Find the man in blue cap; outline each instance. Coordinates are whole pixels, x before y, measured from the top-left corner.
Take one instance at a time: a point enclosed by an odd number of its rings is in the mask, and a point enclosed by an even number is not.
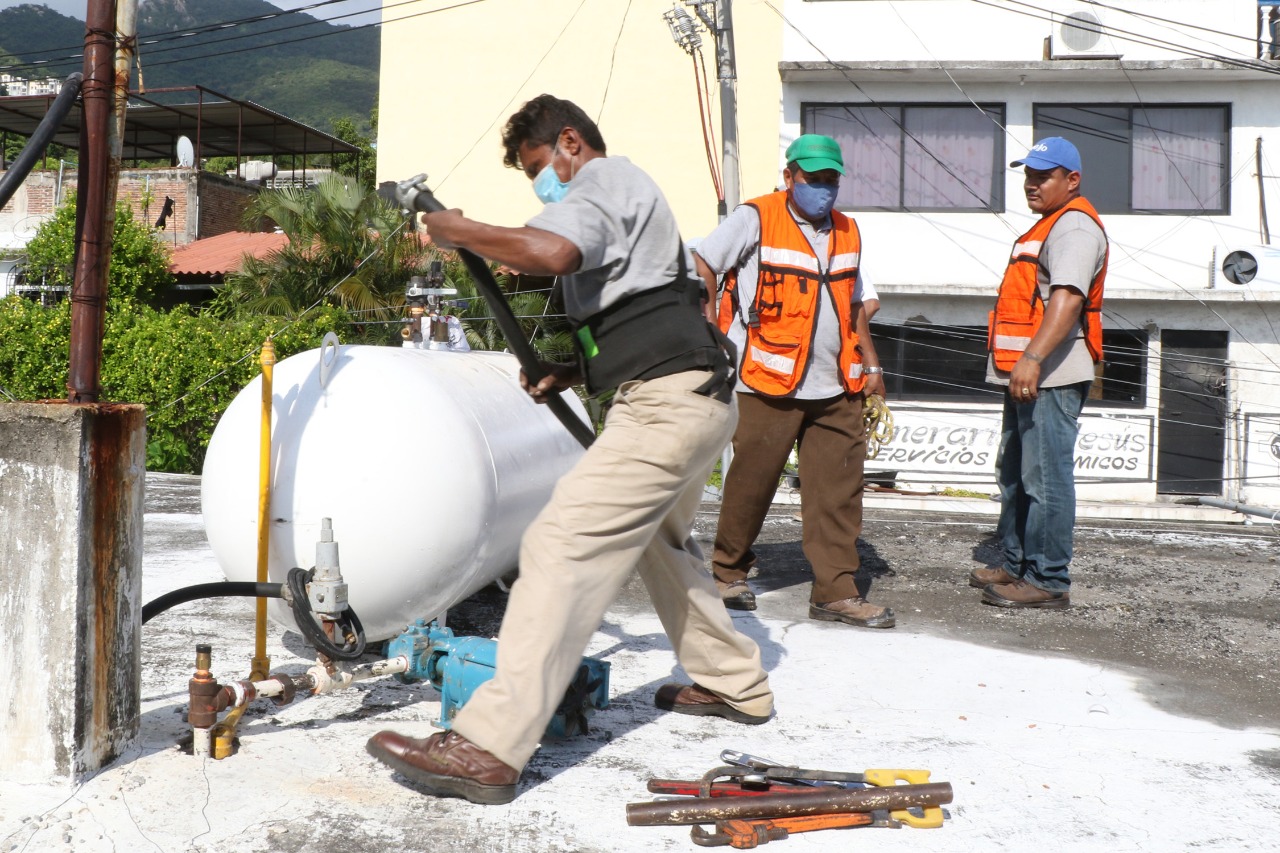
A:
[[[720,327],[737,346],[739,422],[733,439],[734,459],[725,479],[712,568],[726,607],[754,611],[756,596],[745,581],[757,558],[752,549],[793,446],[798,442],[804,553],[814,572],[809,618],[871,628],[889,628],[895,624],[892,610],[868,603],[854,578],[860,565],[856,544],[861,528],[866,443],[863,410],[864,394],[884,394],[880,365],[870,337],[866,302],[876,296],[860,272],[861,242],[855,221],[833,209],[845,163],[838,143],[830,137],[806,133],[787,147],[783,190],[751,200],[735,209],[696,249],[696,264],[709,292],[717,292],[717,276],[724,276],[717,312]]]
[[[1075,513],[1074,451],[1078,418],[1095,377],[1095,365],[1102,356],[1101,309],[1108,254],[1107,239],[1097,212],[1081,194],[1081,158],[1075,146],[1063,137],[1048,137],[1037,142],[1025,157],[1010,164],[1024,169],[1024,189],[1029,208],[1042,217],[1014,245],[989,324],[989,360],[987,381],[1005,387],[1001,443],[996,465],[1002,505],[997,531],[1004,564],[972,571],[969,584],[983,589],[983,602],[1011,608],[1068,608]]]

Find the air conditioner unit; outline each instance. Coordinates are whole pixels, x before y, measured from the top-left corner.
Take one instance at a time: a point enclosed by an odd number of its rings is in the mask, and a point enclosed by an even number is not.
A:
[[[1050,39],[1050,59],[1119,59],[1121,56],[1098,13],[1093,10],[1080,10],[1066,14],[1053,12]]]
[[[1252,289],[1280,290],[1280,246],[1251,245],[1215,246],[1210,281],[1211,288],[1222,290],[1229,289],[1241,290]]]

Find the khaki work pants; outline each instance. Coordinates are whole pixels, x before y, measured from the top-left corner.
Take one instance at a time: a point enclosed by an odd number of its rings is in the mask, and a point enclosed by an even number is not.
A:
[[[590,639],[633,569],[638,568],[679,662],[694,681],[724,697],[732,706],[752,715],[768,715],[774,703],[756,644],[736,630],[722,603],[691,530],[707,476],[735,428],[736,407],[693,393],[710,375],[703,371],[690,371],[650,380],[624,383],[618,390],[603,431],[576,466],[557,483],[550,501],[523,536],[519,578],[513,586],[499,634],[496,675],[477,690],[453,722],[455,731],[512,767],[524,768],[573,677]]]

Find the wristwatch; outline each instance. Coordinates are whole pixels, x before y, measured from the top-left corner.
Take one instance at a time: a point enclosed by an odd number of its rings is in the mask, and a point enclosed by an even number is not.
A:
[[[883,374],[883,368],[880,366],[869,366],[864,368],[864,372],[869,375]]]

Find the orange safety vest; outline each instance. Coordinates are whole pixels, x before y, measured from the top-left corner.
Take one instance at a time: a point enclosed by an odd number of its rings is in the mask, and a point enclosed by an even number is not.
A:
[[[989,334],[988,345],[996,368],[1002,371],[1011,371],[1040,327],[1045,311],[1045,305],[1038,282],[1039,256],[1045,241],[1054,225],[1062,215],[1073,210],[1084,212],[1102,228],[1102,223],[1094,207],[1084,197],[1077,197],[1052,214],[1045,216],[1015,242],[1009,263],[1000,286],[995,308],[989,315]],[[1102,268],[1090,285],[1081,317],[1087,348],[1096,363],[1102,355],[1101,307],[1108,260],[1104,258]]]
[[[852,308],[860,254],[860,237],[855,221],[833,210],[826,272],[820,272],[817,256],[787,206],[787,191],[780,191],[745,202],[759,212],[762,237],[757,251],[758,275],[754,300],[747,306],[739,305],[736,268],[726,274],[719,315],[720,330],[727,333],[735,315],[746,326],[746,342],[740,354],[739,377],[749,388],[765,396],[785,397],[797,388],[808,364],[815,331],[815,320],[823,285],[830,289],[838,315],[841,343],[838,361],[844,386],[849,393],[861,392],[865,381]]]

